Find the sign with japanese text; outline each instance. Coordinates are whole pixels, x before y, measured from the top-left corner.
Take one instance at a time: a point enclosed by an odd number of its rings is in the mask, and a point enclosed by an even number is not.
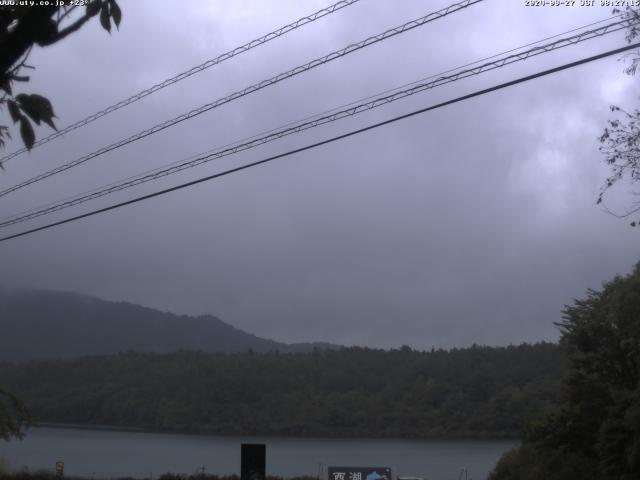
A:
[[[388,467],[328,467],[328,480],[392,480],[391,473],[391,469]]]

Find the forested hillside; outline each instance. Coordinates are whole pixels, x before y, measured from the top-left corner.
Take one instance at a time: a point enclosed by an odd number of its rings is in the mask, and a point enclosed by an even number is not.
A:
[[[213,354],[182,352],[167,355],[132,353],[67,360],[30,362],[20,364],[0,363],[0,382],[24,399],[37,421],[123,426],[160,430],[239,434],[418,437],[441,436],[518,436],[526,420],[541,412],[556,399],[565,367],[564,356],[557,345],[542,343],[498,348],[482,347],[421,352],[406,348],[388,351],[356,348],[300,354]]]
[[[32,290],[12,291],[0,289],[0,360],[13,360],[69,358],[87,355],[113,354],[125,351],[168,353],[180,350],[200,350],[208,352],[242,352],[250,349],[256,352],[265,352],[278,350],[282,352],[309,352],[316,346],[329,349],[329,344],[288,344],[258,337],[238,329],[210,315],[194,317],[169,313],[124,302],[111,302],[88,296],[71,293]]]

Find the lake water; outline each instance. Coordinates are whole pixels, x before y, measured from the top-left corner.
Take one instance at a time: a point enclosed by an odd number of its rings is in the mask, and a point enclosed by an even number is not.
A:
[[[418,476],[431,480],[458,480],[463,468],[468,468],[468,479],[484,480],[502,453],[513,447],[517,441],[471,440],[413,440],[291,438],[207,436],[56,428],[31,428],[23,441],[0,442],[0,456],[7,460],[11,468],[47,469],[52,470],[57,460],[65,461],[65,474],[101,478],[129,475],[142,478],[155,478],[163,472],[193,473],[204,466],[206,472],[222,474],[240,473],[240,443],[265,443],[267,451],[267,474],[288,477],[302,475],[316,476],[328,466],[391,466],[393,475]]]

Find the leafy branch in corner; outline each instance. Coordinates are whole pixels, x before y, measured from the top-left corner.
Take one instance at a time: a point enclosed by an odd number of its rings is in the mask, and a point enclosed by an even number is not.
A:
[[[636,109],[630,113],[617,106],[611,105],[611,111],[618,114],[621,118],[608,121],[608,125],[599,139],[601,143],[600,150],[604,155],[612,173],[606,178],[605,182],[598,195],[597,204],[602,204],[607,191],[624,178],[627,178],[633,182],[640,182],[640,110]],[[606,210],[611,214],[620,218],[625,218],[640,212],[640,200],[632,203],[625,213],[619,214]],[[630,226],[637,226],[639,222],[633,221]],[[634,195],[640,195],[640,192],[634,192]]]
[[[635,201],[622,213],[616,213],[608,209],[604,202],[605,194],[615,185],[624,180],[635,183],[640,181],[640,110],[636,109],[631,113],[615,105],[611,105],[610,109],[617,117],[609,121],[599,140],[601,144],[599,150],[605,156],[605,160],[611,171],[600,190],[596,203],[603,205],[607,212],[619,218],[626,218],[640,212],[640,200]],[[621,16],[627,23],[626,41],[630,43],[640,37],[640,10],[628,7],[624,10],[614,9],[613,13]],[[630,65],[623,71],[629,75],[634,75],[640,65],[640,53],[635,52],[623,58],[630,59]],[[631,227],[640,226],[640,221],[636,220],[630,222]],[[631,192],[635,196],[640,196],[640,192]]]
[[[40,5],[36,7],[22,6],[0,6],[0,89],[2,93],[0,100],[0,109],[6,107],[13,122],[19,130],[21,138],[26,148],[31,150],[36,140],[33,124],[39,125],[43,122],[52,128],[56,129],[54,122],[55,115],[51,102],[43,95],[21,93],[13,96],[14,82],[28,82],[31,77],[20,74],[22,70],[35,68],[26,63],[33,46],[46,47],[54,44],[78,30],[92,18],[99,15],[100,25],[111,34],[112,23],[118,29],[122,18],[122,11],[115,0],[91,0],[86,6],[82,14],[79,6],[64,6]],[[0,148],[4,147],[7,139],[11,139],[10,128],[6,125],[0,125]]]

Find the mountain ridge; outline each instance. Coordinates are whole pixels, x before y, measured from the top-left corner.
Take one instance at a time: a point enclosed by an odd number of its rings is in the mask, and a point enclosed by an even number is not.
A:
[[[189,316],[166,312],[128,302],[116,302],[78,293],[33,289],[16,289],[0,288],[0,360],[15,361],[38,359],[71,358],[89,355],[105,355],[129,351],[157,353],[169,353],[181,350],[191,350],[212,353],[232,353],[250,350],[259,353],[280,351],[284,353],[309,352],[315,349],[334,349],[340,346],[320,342],[298,343],[286,343],[260,337],[237,328],[212,315]]]

